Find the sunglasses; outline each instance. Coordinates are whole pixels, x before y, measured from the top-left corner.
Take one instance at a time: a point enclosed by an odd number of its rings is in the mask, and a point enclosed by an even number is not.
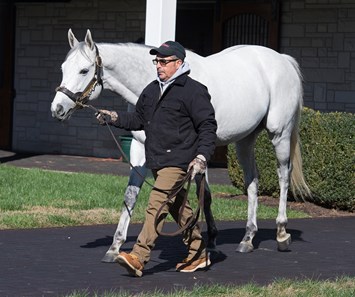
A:
[[[158,65],[156,64],[160,63],[160,65],[164,67],[165,66],[169,63],[175,61],[180,60],[178,59],[173,59],[169,60],[165,59],[153,59],[152,61],[154,65]]]

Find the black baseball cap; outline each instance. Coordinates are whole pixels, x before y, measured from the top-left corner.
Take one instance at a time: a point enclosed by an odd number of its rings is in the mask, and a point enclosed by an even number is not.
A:
[[[179,43],[175,41],[165,41],[160,47],[151,49],[150,52],[151,55],[155,55],[159,54],[163,56],[171,56],[175,55],[178,58],[182,60],[184,60],[186,53],[184,47]]]

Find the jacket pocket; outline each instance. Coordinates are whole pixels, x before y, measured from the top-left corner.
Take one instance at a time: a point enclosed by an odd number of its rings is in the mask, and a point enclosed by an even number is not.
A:
[[[159,115],[160,119],[160,121],[170,127],[175,128],[181,124],[181,114],[180,109],[181,111],[181,106],[179,102],[171,102],[167,101],[161,103]]]

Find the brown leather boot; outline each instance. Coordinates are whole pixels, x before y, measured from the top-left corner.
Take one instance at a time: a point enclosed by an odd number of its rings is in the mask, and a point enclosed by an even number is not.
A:
[[[204,256],[195,260],[187,258],[182,261],[182,262],[177,264],[176,267],[176,271],[183,272],[193,272],[197,270],[198,269],[205,268],[211,265],[211,262],[209,257],[209,253],[208,252],[207,256]]]
[[[128,254],[124,252],[122,252],[118,255],[117,260],[117,262],[127,270],[128,274],[132,276],[141,277],[143,273],[142,272],[144,267],[142,263],[141,263],[136,255],[132,254]]]

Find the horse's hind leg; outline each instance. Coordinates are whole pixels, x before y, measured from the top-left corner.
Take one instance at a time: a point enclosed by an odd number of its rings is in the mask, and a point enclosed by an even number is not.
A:
[[[280,196],[278,214],[276,221],[277,227],[277,238],[278,250],[283,251],[287,250],[291,242],[291,235],[286,232],[286,226],[288,221],[286,212],[287,200],[287,196],[290,180],[290,176],[292,168],[290,160],[290,136],[285,133],[282,135],[274,135],[272,138],[272,142],[274,146],[278,163],[278,170],[277,170],[279,182],[280,190]]]
[[[120,218],[113,239],[113,241],[109,249],[104,256],[101,261],[109,263],[115,262],[120,250],[120,248],[126,240],[128,228],[135,204],[140,190],[144,182],[144,179],[147,173],[147,170],[145,166],[145,160],[144,145],[138,142],[133,139],[132,141],[130,154],[131,156],[131,162],[135,169],[131,169],[129,182],[125,192],[123,206],[121,212]]]
[[[216,240],[218,233],[218,232],[212,212],[211,207],[212,202],[211,193],[207,180],[206,180],[204,192],[204,212],[207,225],[207,231],[208,237],[207,248],[210,250],[215,250],[216,248]],[[199,195],[199,194],[201,183],[202,176],[200,175],[196,175],[195,179],[197,187],[196,188],[196,194]]]
[[[255,131],[248,136],[237,143],[237,151],[238,159],[242,167],[244,172],[244,176],[245,186],[247,190],[248,198],[248,218],[246,228],[246,232],[242,240],[235,251],[245,253],[248,252],[252,252],[254,248],[252,242],[253,239],[258,229],[257,224],[257,215],[258,199],[257,195],[258,191],[258,173],[256,165],[254,149],[255,145],[256,138],[258,133]]]

